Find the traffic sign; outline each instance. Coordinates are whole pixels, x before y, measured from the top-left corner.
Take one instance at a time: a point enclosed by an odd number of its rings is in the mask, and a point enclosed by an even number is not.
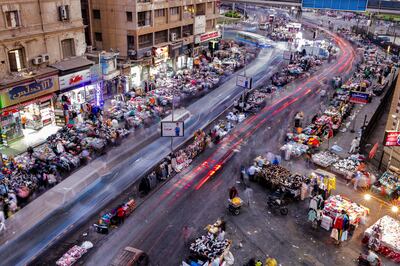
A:
[[[246,89],[251,89],[252,87],[252,79],[253,78],[242,75],[241,75],[237,76],[237,78],[236,85],[242,87]]]

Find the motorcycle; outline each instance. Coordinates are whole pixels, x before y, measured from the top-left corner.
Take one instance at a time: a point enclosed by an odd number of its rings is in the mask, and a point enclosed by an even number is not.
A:
[[[282,199],[279,197],[269,196],[267,200],[267,204],[266,208],[272,211],[272,212],[276,212],[279,211],[281,215],[287,215],[289,210],[288,209],[286,206],[286,202]]]

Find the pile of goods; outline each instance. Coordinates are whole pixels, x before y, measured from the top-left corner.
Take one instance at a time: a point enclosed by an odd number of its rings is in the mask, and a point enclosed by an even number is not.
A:
[[[360,162],[357,156],[352,155],[352,156],[349,157],[345,159],[340,160],[337,162],[333,164],[333,169],[334,171],[344,175],[347,176],[353,173],[357,168],[360,164]]]
[[[28,200],[31,195],[39,188],[45,188],[49,185],[54,185],[61,178],[61,174],[68,173],[75,169],[92,158],[104,152],[106,146],[114,144],[130,133],[124,129],[117,129],[107,125],[106,123],[97,123],[87,120],[87,121],[74,125],[65,126],[56,133],[48,137],[45,143],[35,148],[31,148],[26,152],[14,158],[10,157],[5,159],[0,174],[0,186],[4,189],[0,190],[0,194],[14,194],[21,199]]]
[[[400,195],[400,184],[399,175],[393,172],[387,171],[374,183],[371,190],[376,193],[387,195],[389,197],[393,199],[397,199]]]
[[[324,214],[330,216],[334,220],[336,216],[340,214],[342,210],[346,211],[350,219],[350,223],[354,225],[358,225],[361,219],[365,217],[369,214],[370,210],[368,208],[358,204],[343,196],[339,195],[333,195],[328,198],[325,202],[324,210]]]
[[[309,146],[300,143],[292,142],[288,142],[280,148],[281,151],[285,151],[285,159],[288,160],[290,159],[290,155],[294,155],[295,157],[299,157],[303,154],[306,153],[309,148]]]
[[[61,258],[56,261],[56,265],[61,266],[68,266],[72,265],[78,261],[88,250],[89,249],[93,247],[92,243],[88,241],[84,241],[81,246],[75,245],[68,250]]]
[[[194,253],[195,254],[200,255],[205,257],[209,260],[213,260],[221,255],[228,250],[231,244],[231,241],[226,239],[220,241],[217,238],[214,234],[210,233],[206,235],[198,238],[190,245],[190,251]]]
[[[293,174],[288,170],[282,166],[270,164],[269,163],[263,165],[258,172],[257,176],[260,183],[265,185],[268,187],[285,189],[293,190],[300,189],[303,182],[304,182],[309,178],[297,174]]]
[[[339,161],[340,158],[336,155],[328,151],[323,151],[312,155],[312,162],[323,167],[328,167],[335,163]]]
[[[397,263],[400,263],[400,221],[391,217],[387,215],[378,220],[377,222],[367,229],[366,229],[364,237],[363,242],[368,244],[369,247],[391,259]]]

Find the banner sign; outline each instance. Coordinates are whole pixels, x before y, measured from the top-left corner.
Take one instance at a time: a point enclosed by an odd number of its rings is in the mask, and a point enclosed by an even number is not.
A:
[[[369,102],[369,95],[368,93],[352,91],[350,93],[350,102],[355,103],[362,103],[364,104]]]
[[[400,132],[398,131],[385,131],[384,142],[384,146],[400,146]]]
[[[195,42],[196,44],[207,41],[212,39],[219,38],[221,36],[219,31],[215,31],[207,33],[195,37]]]
[[[204,15],[199,15],[201,16],[196,16],[194,20],[194,29],[193,34],[196,35],[205,33],[206,29],[206,16]]]
[[[252,78],[250,77],[248,77],[240,75],[237,78],[236,85],[242,87],[246,89],[251,89],[252,87]]]
[[[52,76],[41,79],[13,87],[7,91],[5,91],[0,94],[1,100],[0,104],[0,108],[2,108],[10,106],[21,103],[28,100],[33,99],[46,94],[57,91],[59,89],[58,80],[57,76]]]
[[[368,0],[303,0],[302,3],[302,8],[324,9],[336,10],[353,11],[363,11],[365,12],[367,8],[367,4]]]
[[[161,124],[161,136],[164,137],[183,137],[184,135],[184,122],[182,121],[162,121]]]
[[[86,82],[91,81],[91,72],[90,68],[85,70],[79,71],[74,73],[63,76],[60,76],[59,79],[60,90],[66,89],[72,87],[73,87]]]

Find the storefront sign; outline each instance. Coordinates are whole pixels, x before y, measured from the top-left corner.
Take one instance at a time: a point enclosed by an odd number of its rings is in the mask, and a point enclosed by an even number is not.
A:
[[[60,90],[61,90],[76,86],[80,84],[82,84],[91,80],[91,71],[90,69],[86,69],[78,72],[63,76],[59,77],[59,82]]]
[[[164,121],[166,122],[161,122],[161,136],[164,137],[183,137],[184,135],[184,122],[182,121]]]
[[[368,103],[369,99],[369,95],[368,93],[352,91],[350,93],[350,102],[355,103],[364,103],[362,104]]]
[[[201,34],[205,33],[206,29],[206,16],[204,15],[200,15],[202,16],[196,16],[194,22],[194,35]]]
[[[206,33],[199,36],[196,36],[195,41],[195,43],[200,43],[211,40],[212,39],[219,38],[220,36],[220,32],[218,31],[214,31],[212,32]]]
[[[140,86],[141,82],[141,71],[142,67],[140,66],[132,66],[130,70],[130,74],[131,82],[132,86]]]
[[[1,100],[0,104],[0,108],[2,108],[18,104],[31,99],[53,92],[57,91],[59,88],[58,80],[57,76],[52,76],[41,79],[35,81],[16,86],[12,88],[7,91],[0,94]]]
[[[385,131],[384,142],[384,146],[400,146],[400,131]]]
[[[153,51],[154,59],[154,63],[157,64],[161,62],[165,62],[168,58],[169,52],[168,46],[164,46],[166,47],[154,48]]]

